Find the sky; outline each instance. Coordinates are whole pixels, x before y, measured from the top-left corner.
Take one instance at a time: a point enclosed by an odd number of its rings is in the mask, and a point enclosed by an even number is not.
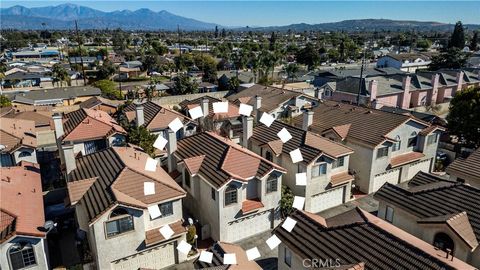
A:
[[[177,15],[227,26],[261,26],[284,25],[296,23],[307,23],[312,24],[316,23],[333,22],[350,19],[381,18],[385,19],[406,20],[434,21],[446,23],[454,23],[460,20],[465,24],[480,24],[480,1],[356,1],[262,1],[184,1],[180,0],[172,1],[152,0],[148,1],[124,0],[104,0],[102,1],[67,1],[69,2],[105,11],[121,10],[125,9],[134,10],[142,8],[148,8],[155,11],[166,10]],[[65,1],[32,0],[28,1],[5,1],[1,0],[0,6],[4,8],[16,5],[22,5],[28,7],[34,7],[54,5],[65,3]]]

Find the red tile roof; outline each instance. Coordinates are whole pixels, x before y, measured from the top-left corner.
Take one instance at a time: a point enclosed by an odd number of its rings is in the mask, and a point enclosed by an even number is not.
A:
[[[9,222],[11,222],[13,217],[15,218],[15,234],[33,236],[44,237],[45,233],[38,230],[37,227],[43,226],[45,221],[44,217],[43,198],[39,167],[31,163],[21,163],[25,166],[7,167],[0,168],[1,181],[0,182],[0,193],[1,201],[0,208],[2,211],[1,219],[2,229]]]
[[[480,148],[476,150],[466,158],[458,158],[453,162],[446,168],[446,172],[452,175],[468,180],[474,180],[480,182]]]
[[[331,176],[331,180],[330,182],[332,187],[334,187],[350,181],[354,180],[354,176],[351,175],[347,172],[340,172],[342,173],[338,173]]]
[[[393,168],[410,163],[419,160],[425,156],[423,153],[417,152],[410,152],[408,153],[402,154],[391,158],[390,163],[391,167]]]
[[[198,172],[200,168],[205,157],[205,155],[201,155],[199,156],[193,157],[184,159],[183,161],[185,165],[185,166],[190,173],[192,175],[196,175]]]
[[[258,199],[247,199],[242,202],[242,213],[244,214],[249,213],[256,210],[261,208],[264,207],[263,203]]]
[[[161,242],[165,240],[165,239],[161,233],[160,234],[159,228],[156,228],[145,232],[145,243],[147,247]],[[176,237],[187,232],[186,228],[182,226],[183,222],[180,220],[170,224],[169,225],[174,232],[172,236],[172,238]]]
[[[28,147],[32,148],[36,148],[37,144],[36,136],[35,123],[34,121],[25,120],[10,118],[6,118],[2,117],[0,120],[0,144],[5,146],[4,151],[11,152],[15,150],[22,145]]]

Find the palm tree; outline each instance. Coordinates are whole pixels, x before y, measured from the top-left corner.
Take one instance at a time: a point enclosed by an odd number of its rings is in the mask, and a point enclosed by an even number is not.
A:
[[[55,64],[52,68],[52,72],[53,84],[60,82],[60,86],[63,86],[63,82],[67,82],[67,83],[69,86],[71,81],[67,71],[66,70],[66,69],[59,64]]]
[[[293,63],[292,64],[288,64],[284,69],[287,74],[287,80],[290,79],[293,81],[293,80],[296,76],[296,74],[299,70],[299,68],[297,64]]]

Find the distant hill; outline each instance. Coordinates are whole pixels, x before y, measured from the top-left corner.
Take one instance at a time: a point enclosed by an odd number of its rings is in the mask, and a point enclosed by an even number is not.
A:
[[[48,29],[72,29],[74,26],[74,20],[78,20],[79,27],[82,29],[103,29],[107,28],[112,29],[121,28],[127,30],[177,30],[177,25],[183,30],[213,30],[217,24],[204,22],[188,18],[183,17],[164,11],[155,12],[149,9],[139,9],[134,11],[126,10],[109,12],[105,12],[87,7],[71,4],[63,4],[56,6],[52,6],[31,8],[27,8],[19,5],[8,8],[4,8],[0,9],[1,20],[0,23],[1,29],[37,30],[43,28],[42,23],[45,23]]]
[[[257,27],[253,28],[249,28],[250,30],[261,31],[287,31],[289,30],[298,32],[309,31],[344,31],[348,32],[368,30],[369,31],[383,31],[381,30],[389,31],[405,30],[428,31],[450,31],[454,29],[454,24],[450,24],[435,22],[411,21],[380,19],[357,19],[355,20],[346,20],[338,22],[314,24],[305,24],[307,23],[294,24],[283,26]],[[465,27],[471,30],[480,29],[480,25],[466,24]],[[246,28],[242,29],[246,31]]]

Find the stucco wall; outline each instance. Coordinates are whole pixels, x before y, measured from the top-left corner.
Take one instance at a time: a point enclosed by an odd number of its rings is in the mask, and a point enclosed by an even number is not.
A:
[[[22,161],[25,161],[33,163],[38,163],[35,149],[23,147],[22,147],[18,149],[13,153],[14,161],[14,163],[17,164]],[[20,155],[22,152],[26,152],[30,154],[29,156],[20,157]]]
[[[28,267],[28,269],[35,270],[43,270],[48,269],[47,253],[47,249],[45,240],[41,238],[29,237],[16,236],[5,242],[1,244],[0,253],[0,269],[12,269],[10,266],[9,249],[16,243],[23,242],[27,242],[31,244],[34,250],[35,257],[36,261],[36,265],[34,266]]]

